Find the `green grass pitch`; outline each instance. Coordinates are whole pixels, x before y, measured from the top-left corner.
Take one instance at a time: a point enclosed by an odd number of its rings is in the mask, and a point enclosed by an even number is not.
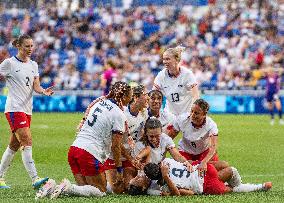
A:
[[[284,126],[280,126],[277,122],[273,127],[269,125],[269,118],[265,115],[212,115],[213,119],[217,122],[219,130],[219,144],[218,151],[220,159],[228,162],[239,170],[244,182],[259,183],[269,181],[273,181],[273,189],[267,193],[263,192],[258,192],[243,194],[231,194],[220,196],[167,197],[152,197],[148,196],[138,197],[132,197],[125,195],[111,195],[101,198],[62,197],[53,202],[142,202],[144,203],[149,202],[153,203],[160,202],[252,202],[284,202]],[[75,136],[75,129],[83,114],[76,113],[72,114],[48,113],[35,113],[32,118],[33,154],[37,169],[40,176],[47,176],[54,179],[58,182],[64,178],[68,178],[74,182],[67,160],[67,151]],[[7,183],[11,186],[12,189],[0,190],[0,202],[34,202],[35,191],[31,188],[31,182],[26,171],[21,161],[20,153],[17,153],[12,165],[6,176]],[[1,114],[0,121],[0,150],[1,156],[7,146],[9,138],[9,131],[7,122],[3,114]],[[52,200],[47,199],[39,201],[44,202],[49,202]]]

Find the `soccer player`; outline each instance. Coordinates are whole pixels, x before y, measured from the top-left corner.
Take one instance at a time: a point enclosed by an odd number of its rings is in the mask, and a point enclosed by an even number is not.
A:
[[[283,72],[283,70],[279,71],[279,73],[275,72],[272,67],[267,69],[268,70],[264,69],[264,71],[266,74],[265,79],[266,77],[266,99],[268,103],[268,107],[271,117],[270,125],[274,125],[274,103],[278,111],[279,119],[279,123],[280,125],[284,125],[284,121],[282,118],[282,108],[280,99],[278,93],[279,93],[280,85],[281,84],[279,74]]]
[[[167,111],[162,110],[163,95],[161,91],[157,90],[152,90],[148,93],[150,100],[149,100],[148,115],[149,117],[153,117],[153,116],[159,119],[162,125],[163,131],[167,128],[169,124],[171,124],[173,120],[173,116]]]
[[[5,114],[11,129],[11,135],[10,142],[2,157],[0,167],[0,188],[7,188],[4,178],[5,173],[11,164],[15,154],[21,148],[22,159],[24,166],[32,181],[32,186],[35,188],[39,188],[42,184],[48,180],[48,178],[41,178],[38,176],[34,161],[32,157],[32,137],[30,129],[32,110],[33,103],[32,94],[34,91],[40,94],[49,96],[53,94],[52,86],[46,89],[41,87],[39,79],[38,64],[30,59],[33,49],[33,41],[31,37],[27,35],[21,35],[19,38],[13,41],[13,45],[18,49],[17,55],[4,60],[0,65],[0,79],[5,80],[9,91],[5,107]]]
[[[184,49],[183,47],[179,46],[178,47],[172,48],[167,49],[163,54],[163,63],[165,67],[162,71],[159,72],[154,81],[153,89],[157,89],[161,91],[166,98],[167,103],[166,104],[166,109],[174,115],[177,116],[183,113],[190,111],[191,106],[194,101],[199,98],[199,91],[197,85],[196,79],[191,70],[187,69],[187,68],[180,65],[181,53]]]
[[[181,154],[188,160],[196,160],[201,161],[199,168],[200,172],[206,171],[207,163],[209,162],[218,161],[217,149],[218,135],[218,129],[216,123],[206,114],[209,110],[209,104],[205,100],[201,99],[197,99],[194,103],[191,109],[191,113],[186,113],[178,117],[173,123],[173,128],[168,130],[168,134],[173,138],[175,138],[179,132],[183,132],[183,136],[179,142],[179,149]],[[215,166],[219,171],[219,168],[216,164]]]
[[[127,105],[132,98],[132,90],[130,86],[123,82],[116,82],[111,88],[109,94],[103,99],[95,103],[90,109],[86,119],[81,129],[78,133],[76,139],[71,146],[68,153],[68,161],[77,185],[71,183],[65,179],[56,188],[51,195],[51,198],[57,198],[62,193],[80,196],[101,196],[105,195],[107,182],[106,180],[104,163],[112,153],[116,171],[114,185],[122,183],[122,176],[121,149],[123,134],[125,133],[127,125],[126,124],[127,120],[123,112],[123,106]],[[43,197],[51,193],[45,191],[53,191],[53,183],[42,188],[42,195],[36,195],[39,197]]]
[[[160,121],[156,118],[155,117],[151,117],[147,119],[147,120],[144,127],[144,135],[140,142],[137,142],[135,147],[134,154],[136,154],[135,158],[139,160],[140,161],[144,160],[147,163],[151,162],[153,163],[157,163],[157,164],[161,163],[164,158],[165,160],[166,153],[169,152],[173,158],[173,159],[182,163],[188,162],[186,163],[189,167],[191,166],[189,162],[183,157],[175,147],[175,145],[173,141],[169,136],[164,133],[162,133],[162,125]]]
[[[124,182],[126,187],[131,179],[136,176],[136,170],[133,165],[133,161],[131,152],[135,144],[135,142],[141,138],[143,127],[147,119],[147,113],[146,109],[148,105],[149,98],[146,89],[142,84],[137,86],[133,87],[133,96],[132,100],[127,107],[124,108],[124,114],[126,115],[128,127],[128,132],[124,135],[123,144],[123,150],[122,163],[124,178]],[[112,155],[106,164],[106,168],[109,169],[106,173],[108,182],[111,188],[113,188],[115,178],[115,174],[116,170],[114,167],[114,163]]]
[[[161,195],[169,195],[184,196],[196,194],[202,194],[219,195],[231,192],[243,192],[264,191],[269,191],[272,187],[272,183],[268,182],[261,184],[243,184],[240,176],[236,168],[230,167],[225,168],[218,172],[212,164],[207,165],[208,170],[201,176],[197,169],[198,163],[193,163],[193,170],[188,172],[187,168],[183,164],[172,159],[166,158],[160,165],[152,163],[147,164],[144,168],[145,176],[140,176],[135,179],[131,180],[129,194],[134,195],[145,194],[147,190],[151,183],[150,179],[151,180],[157,180],[163,186],[160,187]],[[227,181],[228,185],[223,184]]]

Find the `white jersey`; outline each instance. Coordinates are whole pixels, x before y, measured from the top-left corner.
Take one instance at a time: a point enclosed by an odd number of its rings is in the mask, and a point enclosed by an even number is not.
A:
[[[15,56],[4,60],[0,65],[0,74],[4,76],[6,80],[6,84],[8,88],[8,94],[5,107],[5,112],[23,112],[29,115],[32,115],[33,100],[32,97],[33,89],[33,85],[35,77],[39,77],[38,67],[37,63],[31,60],[24,62],[20,60]]]
[[[150,162],[158,164],[159,163],[165,158],[166,154],[167,151],[171,148],[175,147],[175,145],[171,137],[163,133],[162,133],[160,137],[160,143],[159,147],[155,148],[152,148],[151,146],[150,158]],[[141,142],[137,142],[135,146],[134,153],[136,155],[138,155],[145,147],[145,145]]]
[[[192,71],[184,67],[180,67],[180,73],[176,78],[172,77],[170,77],[167,69],[166,68],[159,72],[154,81],[154,89],[157,89],[161,91],[166,98],[167,102],[166,103],[166,109],[170,109],[168,110],[175,115],[179,115],[186,112],[189,112],[191,108],[192,102],[192,97],[191,90],[195,85],[196,87],[197,83],[195,77],[192,72]]]
[[[198,165],[194,165],[193,168],[193,172],[189,172],[184,164],[176,161],[174,159],[166,158],[163,162],[163,163],[168,165],[169,167],[169,176],[173,183],[180,189],[188,189],[192,190],[195,194],[202,194],[203,192],[204,177],[199,176],[198,169],[197,170]]]
[[[167,124],[171,124],[173,121],[175,117],[173,114],[165,110],[162,110],[161,108],[160,112],[159,117],[155,117],[161,122],[163,130],[164,129],[169,125]],[[148,118],[152,117],[153,116],[150,111],[151,110],[147,109]]]
[[[130,107],[128,104],[128,106],[124,108],[124,114],[126,115],[128,127],[129,129],[129,133],[131,137],[132,135],[133,140],[139,140],[141,137],[142,130],[146,121],[148,117],[147,115],[147,111],[145,110],[141,112],[138,113],[138,115],[133,115],[130,111]]]
[[[112,133],[117,132],[123,134],[126,129],[126,118],[122,110],[111,100],[106,99],[98,102],[91,107],[90,112],[87,117],[80,131],[77,135],[76,140],[71,145],[85,150],[91,154],[102,163],[108,159],[111,153],[112,139]]]
[[[181,131],[183,135],[180,141],[179,142],[179,149],[186,152],[190,154],[196,155],[201,153],[208,149],[210,144],[210,137],[213,136],[218,136],[218,129],[216,124],[210,117],[206,117],[206,121],[205,123],[201,128],[197,129],[193,127],[191,120],[188,114],[188,113],[177,117],[177,119],[173,122],[173,126],[176,131]]]

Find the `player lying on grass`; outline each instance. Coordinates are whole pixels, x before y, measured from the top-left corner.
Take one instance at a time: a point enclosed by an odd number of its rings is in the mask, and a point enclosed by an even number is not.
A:
[[[64,179],[61,184],[55,187],[55,181],[51,180],[40,189],[36,196],[36,197],[41,198],[50,195],[52,199],[58,197],[61,193],[82,196],[101,196],[105,195],[107,182],[106,180],[104,163],[109,157],[111,153],[113,154],[115,165],[117,169],[116,180],[114,180],[119,186],[122,181],[122,167],[120,158],[121,154],[121,148],[122,136],[126,129],[126,118],[122,110],[124,106],[128,104],[132,97],[132,90],[130,86],[123,82],[116,82],[111,88],[111,90],[104,100],[99,101],[92,106],[83,125],[76,138],[69,150],[68,155],[68,161],[77,184],[70,184],[70,181]]]
[[[232,167],[228,167],[218,171],[216,169],[212,164],[207,164],[207,171],[202,174],[197,170],[198,166],[198,162],[193,162],[193,169],[191,172],[187,170],[186,166],[172,159],[166,158],[160,165],[152,163],[147,164],[144,168],[145,175],[138,176],[130,181],[129,194],[134,195],[139,195],[146,194],[149,187],[153,187],[153,183],[151,186],[151,180],[157,180],[161,187],[159,188],[160,192],[156,192],[156,194],[163,195],[174,195],[179,196],[199,194],[219,195],[231,192],[244,192],[263,191],[267,191],[272,188],[272,183],[268,182],[261,184],[243,184],[240,176],[236,168]]]

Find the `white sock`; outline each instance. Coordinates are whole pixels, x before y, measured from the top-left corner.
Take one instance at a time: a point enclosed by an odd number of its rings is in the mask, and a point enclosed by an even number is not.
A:
[[[29,175],[33,182],[36,178],[38,178],[37,173],[37,172],[34,161],[32,157],[32,146],[25,146],[22,151],[22,160],[25,167]]]
[[[109,182],[107,182],[107,187],[106,185],[107,192],[108,194],[112,194],[113,192],[111,185],[110,186]]]
[[[231,186],[233,188],[239,186],[242,182],[241,177],[237,169],[233,167],[231,167],[233,174],[231,179],[226,182],[230,185],[228,186]]]
[[[16,152],[16,151],[11,150],[8,145],[2,157],[0,167],[0,178],[4,178],[4,176],[10,166]]]
[[[241,193],[242,192],[250,192],[263,190],[263,184],[251,184],[247,183],[249,184],[241,184],[238,186],[233,188],[233,192]]]
[[[73,184],[72,184],[71,188],[67,191],[65,192],[70,195],[71,195],[87,197],[96,196],[103,196],[107,194],[103,192],[102,192],[97,188],[93,186],[89,185],[80,186]]]

